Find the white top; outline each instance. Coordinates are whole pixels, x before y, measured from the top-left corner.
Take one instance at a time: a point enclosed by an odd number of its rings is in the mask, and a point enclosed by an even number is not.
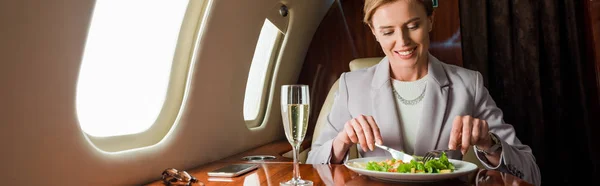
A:
[[[424,93],[426,88],[428,75],[427,75],[422,78],[418,80],[409,82],[392,79],[392,87],[397,93],[393,93],[395,98],[401,127],[400,126],[401,131],[404,141],[404,152],[410,154],[414,154],[414,149],[416,142],[418,129],[419,127],[421,115],[422,114],[423,102]],[[401,101],[402,97],[406,101],[414,100],[413,103],[417,102],[415,104],[406,104]],[[401,98],[397,97],[400,96]]]

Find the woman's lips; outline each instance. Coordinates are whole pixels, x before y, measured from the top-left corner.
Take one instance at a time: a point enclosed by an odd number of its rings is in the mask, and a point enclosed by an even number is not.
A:
[[[417,47],[414,47],[414,48],[406,50],[398,50],[393,52],[400,58],[403,59],[409,59],[413,57],[414,55],[414,53]]]

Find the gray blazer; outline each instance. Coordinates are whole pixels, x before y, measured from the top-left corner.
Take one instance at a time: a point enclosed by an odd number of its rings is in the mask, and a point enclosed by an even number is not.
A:
[[[448,145],[453,121],[457,115],[468,115],[487,121],[491,132],[498,136],[502,143],[501,164],[497,167],[492,167],[484,161],[486,156],[480,154],[476,155],[486,168],[510,173],[526,181],[536,185],[541,184],[541,176],[530,147],[521,143],[515,134],[513,126],[504,122],[502,113],[484,86],[482,76],[479,72],[444,63],[429,54],[428,72],[430,76],[427,82],[427,87],[423,101],[423,112],[417,136],[418,143],[415,147],[415,154],[421,156],[429,150],[440,149],[446,149]],[[403,150],[403,141],[397,109],[392,91],[389,63],[386,56],[375,66],[351,72],[343,73],[339,80],[339,88],[336,93],[333,105],[327,119],[329,125],[322,126],[321,133],[313,143],[306,162],[312,164],[328,164],[331,157],[332,143],[333,139],[343,128],[345,122],[361,114],[373,116],[379,127],[385,145],[397,149]],[[384,156],[391,156],[381,149],[365,152],[358,148],[361,157]],[[448,154],[451,158],[462,159],[462,153]]]

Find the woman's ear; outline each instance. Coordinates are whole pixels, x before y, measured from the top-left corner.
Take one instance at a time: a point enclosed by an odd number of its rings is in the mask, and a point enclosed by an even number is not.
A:
[[[430,17],[429,15],[428,18],[428,19],[430,22],[429,32],[431,32],[433,28],[434,18],[435,14],[435,10]]]

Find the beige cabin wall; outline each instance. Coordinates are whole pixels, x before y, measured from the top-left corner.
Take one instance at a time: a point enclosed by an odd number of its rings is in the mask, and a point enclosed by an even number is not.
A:
[[[0,144],[2,148],[0,177],[3,185],[117,185],[138,185],[157,180],[164,169],[170,167],[185,170],[241,152],[284,137],[279,110],[278,102],[274,102],[267,113],[268,123],[260,129],[250,130],[246,127],[243,117],[243,100],[248,72],[260,29],[269,9],[279,2],[286,4],[290,10],[290,20],[280,56],[281,63],[277,66],[275,87],[296,82],[309,44],[318,25],[334,0],[215,0],[211,7],[206,29],[202,37],[197,60],[193,63],[189,81],[189,88],[175,128],[160,142],[152,146],[116,153],[105,153],[97,149],[89,142],[79,126],[75,107],[76,85],[88,28],[95,0],[9,0],[0,2]],[[279,100],[278,90],[272,100]]]

